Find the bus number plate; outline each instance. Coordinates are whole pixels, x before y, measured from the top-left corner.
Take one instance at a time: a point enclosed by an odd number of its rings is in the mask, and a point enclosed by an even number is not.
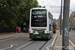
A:
[[[41,38],[41,36],[37,36],[37,38]]]

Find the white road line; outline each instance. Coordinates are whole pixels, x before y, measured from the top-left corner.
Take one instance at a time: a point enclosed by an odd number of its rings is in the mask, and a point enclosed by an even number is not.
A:
[[[34,42],[35,41],[32,41],[28,43],[15,49],[15,50],[19,50],[24,47]]]
[[[73,46],[73,50],[75,46],[69,38],[70,45],[71,44]],[[72,47],[71,46],[71,48],[72,48]]]
[[[75,46],[71,40],[69,38],[69,42],[70,42],[72,46]]]
[[[45,48],[48,50],[49,50],[49,47],[53,46],[53,45],[58,33],[57,33],[51,45]]]
[[[75,46],[71,40],[69,38],[69,41],[74,48]],[[71,35],[70,37],[74,39],[75,39],[75,37],[74,37]],[[73,35],[75,35],[74,33]]]
[[[51,45],[45,48],[48,50],[49,50],[49,47],[53,46],[53,45],[58,33],[57,33]],[[69,38],[69,41],[74,48],[75,46]],[[71,36],[71,37],[75,39],[75,38]]]
[[[0,49],[1,50],[3,50],[11,48],[15,45],[19,45],[17,44],[13,44],[9,47],[8,47]]]

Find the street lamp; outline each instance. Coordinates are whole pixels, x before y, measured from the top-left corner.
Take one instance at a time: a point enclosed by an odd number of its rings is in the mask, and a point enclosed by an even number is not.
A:
[[[62,25],[61,27],[62,23],[62,1],[64,0],[61,0],[61,6],[60,17],[60,34],[61,36],[61,31]]]

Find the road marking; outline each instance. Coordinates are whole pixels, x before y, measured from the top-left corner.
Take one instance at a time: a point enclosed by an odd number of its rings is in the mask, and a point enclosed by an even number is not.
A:
[[[70,42],[72,46],[75,46],[71,40],[69,38],[69,42]],[[74,39],[75,39],[74,37],[71,36],[73,35],[69,36]]]
[[[49,50],[49,47],[53,46],[53,45],[58,33],[57,33],[51,45],[45,48],[48,50]]]
[[[69,38],[69,41],[73,47],[73,50],[75,46],[71,40]]]
[[[9,40],[12,39],[20,37],[18,36],[16,37],[11,37],[3,39],[0,40],[1,41]]]
[[[69,38],[69,42],[70,42],[72,46],[75,46],[71,40]]]
[[[35,41],[32,41],[28,43],[15,49],[15,50],[19,50],[28,45],[34,42]]]
[[[9,46],[11,47],[8,47],[0,49],[1,50],[3,50],[11,48],[15,45],[19,45],[17,44],[13,44],[11,45]]]
[[[21,36],[17,36],[6,38],[0,40],[1,41],[3,41],[12,39],[20,37],[23,37],[25,35],[19,35]]]
[[[49,47],[52,47],[56,38],[58,33],[57,33],[51,45],[45,48],[48,50],[49,50]],[[75,46],[69,38],[69,41],[74,48]],[[74,38],[75,39],[74,37],[71,38]]]

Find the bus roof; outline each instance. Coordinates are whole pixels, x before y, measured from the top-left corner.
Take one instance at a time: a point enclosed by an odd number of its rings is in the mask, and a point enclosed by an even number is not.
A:
[[[45,8],[31,8],[34,9],[47,9]]]
[[[45,9],[50,13],[50,17],[48,17],[53,19],[53,16],[48,9],[44,8],[31,8],[31,10],[36,9]]]

